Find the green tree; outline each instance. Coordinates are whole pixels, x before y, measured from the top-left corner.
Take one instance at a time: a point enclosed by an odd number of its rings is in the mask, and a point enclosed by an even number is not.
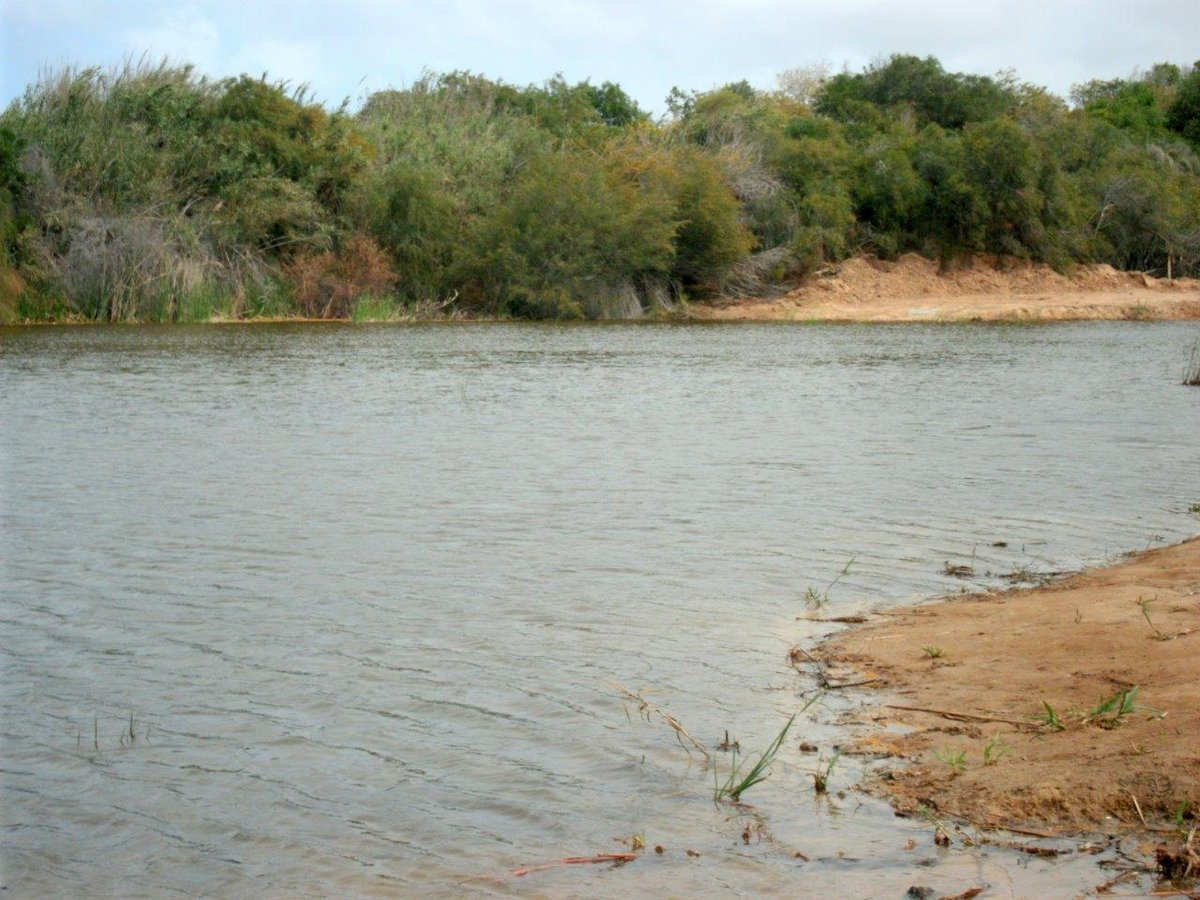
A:
[[[353,184],[365,168],[371,149],[355,132],[351,121],[340,112],[328,113],[320,105],[306,101],[303,90],[289,95],[284,84],[244,76],[222,82],[219,96],[206,112],[205,133],[210,150],[198,166],[207,193],[217,200],[213,213],[231,226],[231,238],[266,250],[289,252],[304,246],[329,247],[342,226],[337,218]]]
[[[969,171],[966,154],[961,136],[933,124],[921,130],[914,145],[913,166],[925,185],[922,201],[913,222],[913,233],[924,236],[922,250],[947,257],[964,250],[984,249],[988,214],[987,201]]]
[[[994,80],[983,76],[946,72],[934,57],[921,58],[910,55],[893,55],[883,62],[875,64],[858,74],[842,73],[827,81],[820,93],[817,105],[818,112],[843,121],[880,121],[871,108],[894,111],[899,108],[911,110],[919,124],[935,123],[945,128],[959,129],[972,122],[981,122],[1007,113],[1017,104],[1014,95]]]
[[[1143,82],[1106,82],[1103,89],[1087,93],[1092,94],[1084,109],[1093,117],[1111,124],[1143,140],[1152,139],[1163,135],[1167,117],[1166,112],[1160,104],[1160,93],[1150,84]]]
[[[876,250],[886,256],[911,247],[913,223],[925,198],[926,185],[912,164],[913,142],[906,134],[882,136],[870,144],[856,161],[854,175],[850,184],[857,221],[871,232]]]
[[[997,119],[987,122],[969,125],[963,132],[964,160],[971,180],[987,211],[984,227],[983,248],[993,252],[1044,258],[1046,239],[1043,217],[1045,200],[1040,191],[1041,161],[1036,145],[1011,120]]]
[[[1172,102],[1166,112],[1165,123],[1171,130],[1177,133],[1190,143],[1194,148],[1200,151],[1200,63],[1196,63],[1188,75],[1178,82]]]

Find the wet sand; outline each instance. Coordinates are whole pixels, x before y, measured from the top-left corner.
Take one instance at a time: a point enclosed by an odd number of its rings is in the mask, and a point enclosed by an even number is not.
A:
[[[835,680],[870,680],[862,708],[855,716],[856,752],[894,759],[867,788],[890,799],[902,814],[922,809],[987,828],[1017,828],[1052,834],[1125,834],[1179,844],[1200,818],[1200,537],[1175,545],[1132,555],[1117,564],[1033,588],[959,596],[885,615],[824,643],[818,657]]]

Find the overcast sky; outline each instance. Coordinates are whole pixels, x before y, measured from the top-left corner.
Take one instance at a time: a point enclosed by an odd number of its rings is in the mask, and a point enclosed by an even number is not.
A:
[[[1136,67],[1166,60],[1189,64],[1200,58],[1200,0],[1010,0],[1004,3],[967,0],[471,0],[344,0],[336,3],[299,0],[120,0],[0,0],[0,105],[8,105],[45,67],[111,65],[132,54],[168,55],[211,75],[260,74],[310,84],[319,98],[333,105],[348,97],[355,107],[366,91],[412,83],[425,70],[467,69],[517,84],[540,82],[560,71],[568,80],[617,81],[646,108],[660,113],[669,88],[704,89],[745,78],[758,87],[774,87],[774,76],[785,69],[825,62],[832,70],[857,69],[892,52],[937,56],[948,70],[990,74],[1012,67],[1020,77],[1065,95],[1074,82],[1127,75]]]

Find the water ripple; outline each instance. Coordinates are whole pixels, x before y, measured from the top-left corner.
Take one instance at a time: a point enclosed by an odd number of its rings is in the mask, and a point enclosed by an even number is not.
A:
[[[233,895],[514,894],[507,870],[558,857],[619,849],[613,840],[643,831],[675,853],[626,870],[548,873],[538,888],[554,895],[773,893],[797,872],[783,845],[807,847],[806,889],[831,895],[942,878],[952,894],[953,859],[917,873],[901,848],[914,828],[867,799],[833,812],[812,807],[804,759],[782,759],[758,806],[779,843],[742,846],[740,824],[710,802],[711,778],[659,724],[643,722],[611,685],[642,688],[710,744],[728,731],[750,748],[765,745],[796,705],[800,685],[784,660],[788,646],[831,630],[825,619],[961,588],[944,564],[970,564],[985,587],[1015,569],[1064,570],[1196,530],[1186,510],[1200,475],[1200,409],[1175,378],[1194,336],[1186,325],[1113,325],[1020,329],[933,327],[744,328],[616,327],[31,329],[4,332],[0,391],[0,675],[0,855],[7,886],[21,894]],[[838,739],[834,701],[802,730],[824,746]],[[986,878],[1032,894],[1027,859]],[[830,593],[820,610],[804,602],[809,588]],[[846,846],[863,847],[861,863],[836,856]]]

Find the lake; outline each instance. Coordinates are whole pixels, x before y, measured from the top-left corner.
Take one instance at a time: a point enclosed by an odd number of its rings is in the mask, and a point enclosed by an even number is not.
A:
[[[0,761],[0,881],[13,895],[276,896],[835,894],[900,896],[915,883],[951,894],[985,881],[1001,894],[1081,891],[1105,880],[1092,859],[1039,860],[995,849],[935,849],[929,822],[896,819],[886,805],[853,791],[864,763],[840,759],[823,798],[811,790],[818,755],[798,751],[801,738],[831,756],[855,697],[831,694],[798,719],[769,779],[744,795],[753,809],[713,803],[713,775],[659,718],[644,721],[616,686],[642,691],[712,749],[728,734],[748,753],[766,747],[814,685],[787,665],[789,647],[809,646],[838,626],[825,620],[998,582],[1002,572],[1070,570],[1197,531],[1187,506],[1200,500],[1200,391],[1178,384],[1197,329],[1192,324],[1086,323],[1051,326],[556,325],[79,327],[0,329]],[[510,870],[577,856],[625,851],[636,834],[648,851],[628,865],[561,865],[516,878]],[[948,578],[945,564],[972,566],[974,579]]]

